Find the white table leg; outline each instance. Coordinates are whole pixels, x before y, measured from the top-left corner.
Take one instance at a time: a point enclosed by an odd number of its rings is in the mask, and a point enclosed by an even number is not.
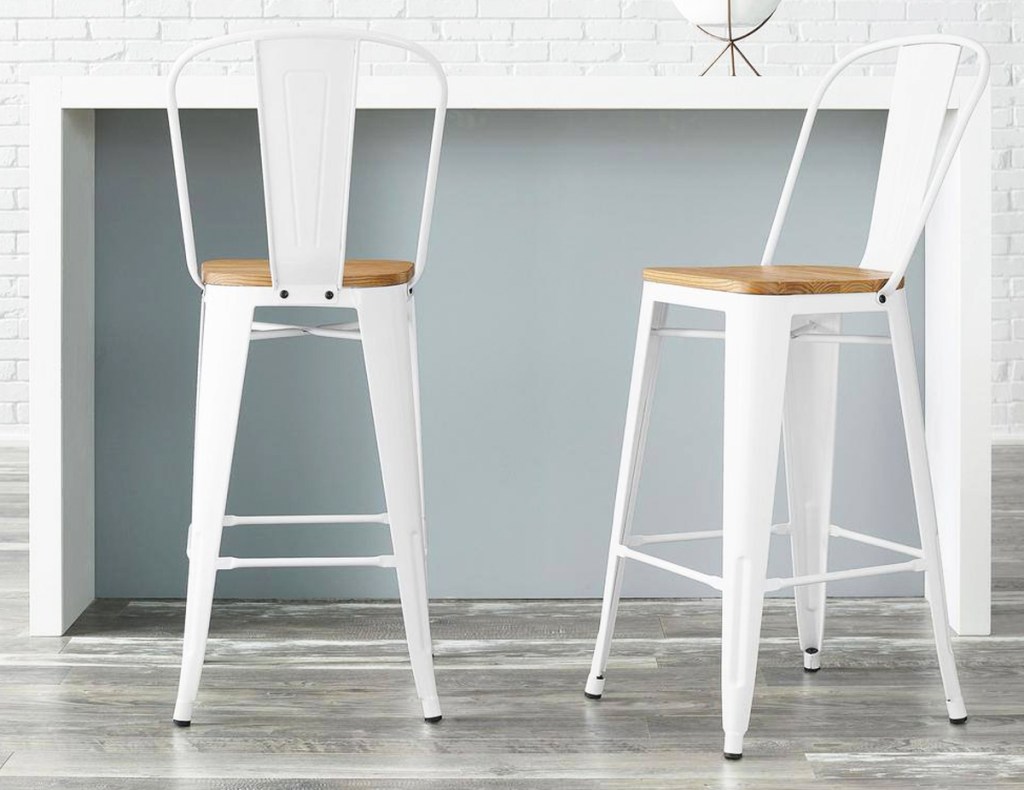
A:
[[[962,635],[987,635],[990,631],[991,577],[991,393],[990,380],[991,346],[991,98],[987,92],[977,107],[926,228],[926,318],[925,397],[926,425],[952,629]]]
[[[30,320],[30,397],[32,407],[30,465],[30,634],[60,636],[94,598],[94,345],[93,341],[94,287],[94,111],[85,109],[65,110],[61,108],[59,79],[34,80],[31,99],[30,142],[34,160],[29,178],[33,204],[30,219],[32,288],[46,297],[33,299]]]

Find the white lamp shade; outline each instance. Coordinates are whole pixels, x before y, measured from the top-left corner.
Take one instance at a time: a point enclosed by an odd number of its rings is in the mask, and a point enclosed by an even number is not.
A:
[[[725,27],[728,22],[728,0],[674,0],[675,4],[682,15],[693,24],[705,27]],[[775,11],[782,0],[732,0],[732,23],[734,27],[753,27],[762,23]]]

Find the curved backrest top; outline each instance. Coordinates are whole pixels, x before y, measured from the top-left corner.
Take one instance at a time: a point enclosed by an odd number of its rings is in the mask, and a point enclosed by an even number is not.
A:
[[[252,44],[257,90],[257,105],[271,275],[275,289],[339,289],[343,283],[352,154],[361,44],[369,43],[403,49],[427,63],[439,86],[434,102],[434,119],[412,285],[422,276],[425,265],[447,101],[447,83],[441,63],[422,45],[386,34],[324,27],[278,29],[228,35],[202,42],[186,50],[173,65],[168,80],[168,115],[188,271],[198,286],[203,287],[198,268],[178,108],[177,84],[184,68],[198,56],[218,48],[247,43]]]
[[[934,34],[891,39],[864,46],[842,59],[825,75],[807,111],[761,263],[771,265],[816,114],[832,82],[852,63],[884,50],[899,49],[869,235],[860,266],[893,272],[880,293],[887,294],[898,288],[968,123],[988,84],[990,66],[988,54],[981,45],[965,37]],[[978,71],[969,94],[961,99],[953,122],[946,111],[964,49],[976,54]]]

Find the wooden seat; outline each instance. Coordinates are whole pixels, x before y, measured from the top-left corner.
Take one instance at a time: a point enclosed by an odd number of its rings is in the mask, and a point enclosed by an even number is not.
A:
[[[203,262],[201,269],[202,282],[208,285],[262,287],[272,287],[272,280],[269,259],[215,259]],[[414,264],[408,261],[390,260],[361,260],[346,260],[343,276],[343,287],[363,288],[399,285],[409,282],[414,275]]]
[[[646,268],[642,274],[645,281],[709,290],[758,295],[833,294],[878,292],[890,278],[890,272],[852,267],[790,265],[768,266],[700,267],[660,267]],[[904,288],[902,279],[898,288]]]

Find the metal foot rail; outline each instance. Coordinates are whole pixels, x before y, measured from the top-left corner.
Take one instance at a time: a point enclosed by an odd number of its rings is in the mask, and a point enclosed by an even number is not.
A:
[[[921,549],[865,534],[845,529],[832,525],[829,531],[831,536],[839,537],[885,549],[917,558],[923,558],[924,554]]]
[[[765,581],[765,591],[770,592],[785,588],[848,579],[859,578],[905,572],[922,572],[926,570],[926,565],[923,559],[917,559],[906,562],[879,566],[873,566],[861,568],[795,577],[781,578],[770,578]]]
[[[656,328],[651,330],[651,334],[656,336],[669,337],[695,338],[712,339],[723,339],[725,335],[724,330],[710,330],[696,329],[674,328]]]
[[[669,533],[650,535],[633,535],[626,539],[624,545],[634,548],[646,545],[720,538],[724,535],[722,530],[709,530],[707,531],[696,531],[676,533]],[[788,534],[788,525],[772,525],[773,534]]]
[[[710,575],[653,556],[645,553],[636,551],[620,544],[617,549],[618,555],[622,557],[639,561],[652,566],[690,579],[704,584],[720,591],[722,590],[722,577]]]
[[[688,541],[714,539],[722,536],[723,532],[719,530],[676,533],[669,533],[654,535],[635,535],[626,539],[625,545],[633,548],[646,545]]]
[[[847,539],[917,558],[924,557],[922,549],[831,525],[828,532],[831,536]],[[722,530],[699,531],[645,535],[633,535],[626,539],[624,545],[633,548],[648,545],[720,538],[723,534]],[[772,534],[783,535],[790,535],[791,531],[789,523],[771,525]]]
[[[295,567],[372,567],[393,568],[396,564],[395,557],[390,554],[380,556],[356,557],[306,557],[284,558],[241,558],[226,556],[218,557],[216,566],[218,570],[230,570],[242,568]]]
[[[248,516],[226,515],[223,520],[223,526],[256,525],[320,524],[389,524],[389,518],[387,512],[377,514],[333,515],[282,515]]]
[[[915,559],[905,562],[808,575],[780,578],[765,579],[765,592],[771,592],[786,588],[849,579],[905,572],[923,572],[926,568],[923,553],[921,549],[831,525],[828,532],[831,536],[843,538],[910,556]],[[718,590],[722,590],[722,577],[707,574],[636,550],[638,546],[720,538],[723,534],[723,530],[710,530],[654,535],[637,535],[629,537],[626,542],[617,547],[617,553],[621,557],[638,561],[707,585]],[[777,524],[771,527],[772,534],[791,535],[790,524]]]

